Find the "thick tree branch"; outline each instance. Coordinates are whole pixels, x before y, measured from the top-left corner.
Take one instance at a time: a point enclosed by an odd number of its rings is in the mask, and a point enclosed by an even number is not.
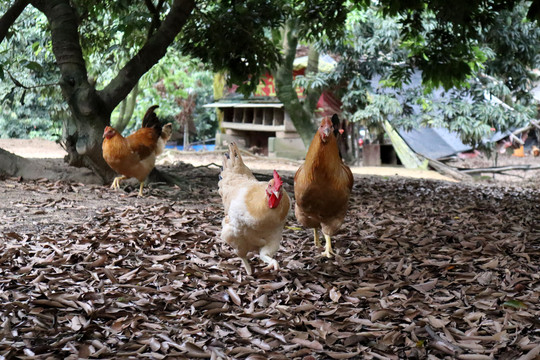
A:
[[[29,0],[16,0],[13,4],[7,11],[0,19],[0,43],[4,39],[7,34],[9,29],[11,26],[21,14],[26,7],[30,2]]]
[[[99,93],[109,111],[115,108],[129,93],[141,77],[164,56],[168,47],[174,40],[176,36],[181,30],[195,6],[194,0],[175,0],[168,15],[166,17],[159,28],[154,34],[133,58],[120,70],[118,75]]]
[[[321,89],[305,89],[304,91],[306,97],[304,101],[304,107],[306,112],[312,113],[315,111],[318,101],[321,95]],[[306,75],[318,73],[319,61],[319,53],[314,46],[311,46],[308,53],[308,61],[306,71]]]
[[[511,165],[507,166],[492,167],[482,168],[460,169],[460,172],[467,174],[471,174],[492,173],[503,173],[507,171],[520,170],[524,171],[533,170],[539,170],[540,166],[526,165]]]
[[[32,4],[46,15],[50,24],[53,52],[62,77],[60,83],[64,96],[68,101],[72,112],[77,117],[81,116],[85,117],[98,115],[104,118],[109,118],[110,112],[103,105],[100,99],[96,96],[95,89],[89,82],[87,71],[79,38],[77,14],[71,5],[69,0],[33,0]],[[95,113],[97,110],[99,114]]]
[[[312,112],[306,111],[296,92],[293,82],[293,65],[296,54],[296,49],[298,42],[298,28],[296,20],[289,20],[286,25],[283,31],[283,40],[284,59],[275,72],[276,94],[278,98],[284,105],[285,110],[287,111],[297,131],[307,149],[315,132],[315,129],[311,121]]]
[[[284,59],[276,71],[276,75],[277,97],[285,104],[290,103],[299,106],[299,99],[293,85],[293,79],[292,75],[293,71],[293,65],[296,53],[296,48],[298,44],[298,35],[296,23],[292,20],[287,22],[283,31],[283,45]]]

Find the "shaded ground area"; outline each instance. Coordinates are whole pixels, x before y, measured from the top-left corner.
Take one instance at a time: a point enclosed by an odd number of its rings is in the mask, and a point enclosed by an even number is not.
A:
[[[67,154],[61,146],[55,142],[42,139],[0,139],[0,148],[29,159],[37,159],[44,164],[49,171],[48,178],[55,177],[54,173],[58,174],[57,179],[68,180],[89,183],[100,183],[100,179],[94,176],[86,169],[68,168],[61,159]],[[213,163],[221,164],[221,151],[209,152],[182,152],[174,150],[167,150],[158,159],[158,165],[171,165],[181,161],[195,166],[206,165]],[[390,176],[404,176],[418,178],[429,178],[454,181],[434,171],[413,170],[400,167],[353,167],[352,171],[356,174]],[[292,173],[300,166],[301,162],[290,160],[246,155],[245,159],[248,166],[254,170],[271,171],[274,167],[281,171],[288,171]],[[68,175],[62,174],[69,171]]]
[[[186,183],[174,188],[154,183],[150,196],[140,199],[133,192],[114,192],[105,187],[61,182],[19,182],[13,179],[0,180],[0,320],[3,326],[0,341],[0,357],[68,359],[85,358],[146,358],[347,359],[450,358],[467,359],[536,359],[540,353],[540,194],[536,189],[462,184],[427,180],[357,176],[345,226],[335,238],[336,257],[330,260],[320,257],[321,249],[314,248],[311,232],[301,229],[291,212],[277,259],[283,269],[275,272],[264,271],[257,258],[251,259],[256,271],[249,277],[229,247],[218,240],[223,210],[217,192],[217,169],[180,164],[166,170],[184,177]],[[292,195],[292,173],[285,176],[286,190]]]

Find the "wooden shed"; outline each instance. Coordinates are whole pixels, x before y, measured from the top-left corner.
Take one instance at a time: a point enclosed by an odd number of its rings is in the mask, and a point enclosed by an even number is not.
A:
[[[303,159],[307,150],[303,143],[282,103],[276,97],[274,77],[268,73],[261,80],[255,92],[247,99],[236,93],[236,87],[225,89],[223,98],[213,103],[203,106],[217,108],[221,114],[220,131],[216,136],[216,147],[224,147],[229,141],[236,141],[240,146],[271,157],[282,157],[294,159]],[[317,114],[321,116],[340,112],[341,102],[333,96],[332,92],[324,92],[321,96],[317,105],[318,109]],[[307,56],[296,58],[293,76],[303,75],[307,64]],[[335,63],[332,58],[324,56],[320,61],[320,71],[328,71]],[[296,88],[299,98],[303,97],[303,88]]]

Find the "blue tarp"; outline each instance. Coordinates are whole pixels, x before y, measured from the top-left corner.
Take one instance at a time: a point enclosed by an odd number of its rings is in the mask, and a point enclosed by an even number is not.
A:
[[[200,144],[196,145],[190,145],[189,149],[191,150],[198,151],[214,151],[215,149],[215,144],[211,144],[205,145]],[[166,148],[169,149],[174,149],[182,151],[183,150],[183,146],[167,145]]]

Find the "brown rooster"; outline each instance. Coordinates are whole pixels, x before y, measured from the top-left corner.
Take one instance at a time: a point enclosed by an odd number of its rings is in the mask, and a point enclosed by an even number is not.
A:
[[[143,119],[142,128],[125,138],[113,128],[108,125],[104,130],[102,147],[104,159],[114,171],[122,175],[114,179],[111,188],[115,189],[119,188],[120,181],[129,178],[134,177],[138,179],[140,184],[139,196],[143,196],[143,186],[145,180],[154,167],[156,156],[163,152],[166,142],[169,140],[172,133],[172,124],[168,123],[162,127],[154,111],[159,106],[155,105],[148,109]]]
[[[343,163],[339,153],[337,137],[339,132],[339,118],[334,114],[331,121],[328,117],[323,118],[322,122],[309,147],[304,164],[297,170],[294,180],[294,190],[296,202],[295,207],[295,214],[298,221],[305,227],[313,228],[315,245],[321,246],[317,230],[320,226],[326,241],[324,255],[331,258],[333,252],[331,242],[331,238],[340,228],[344,220],[353,183],[353,176],[349,167]]]

